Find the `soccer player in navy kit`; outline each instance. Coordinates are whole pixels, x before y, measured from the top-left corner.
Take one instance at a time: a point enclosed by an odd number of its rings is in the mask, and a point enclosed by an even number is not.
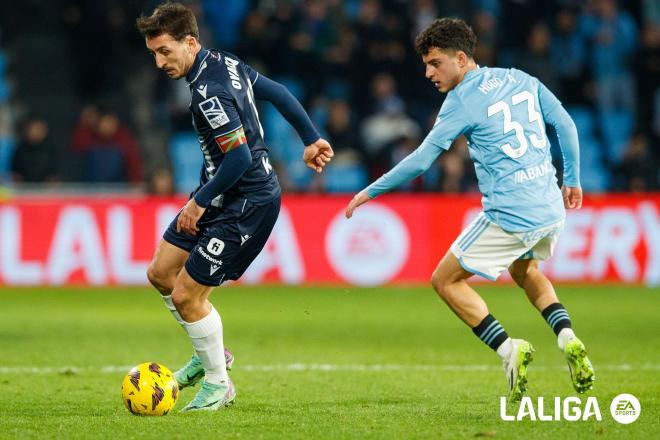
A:
[[[456,137],[463,135],[467,138],[470,156],[474,162],[482,197],[483,210],[459,236],[434,271],[431,281],[436,292],[479,338],[502,358],[509,385],[509,400],[519,400],[526,391],[527,367],[532,358],[533,347],[526,340],[510,338],[504,328],[490,313],[485,302],[466,282],[474,273],[494,281],[505,269],[509,272],[556,334],[558,346],[566,358],[575,390],[582,393],[592,388],[595,376],[584,345],[575,335],[568,313],[559,301],[552,285],[538,268],[538,261],[550,258],[563,227],[566,209],[579,209],[583,200],[579,179],[579,143],[575,125],[557,98],[537,79],[517,69],[478,67],[473,58],[477,37],[463,20],[443,18],[435,21],[416,38],[415,45],[426,66],[426,75],[440,92],[447,93],[433,128],[419,147],[395,167],[353,198],[345,212],[349,219],[356,208],[381,194],[394,188],[426,171],[440,154],[449,148]],[[550,156],[550,146],[545,129],[546,124],[552,125],[557,133],[564,160],[563,188],[559,188]]]
[[[199,185],[166,231],[156,250],[147,274],[150,281],[161,293],[169,310],[191,338],[194,354],[189,363],[174,374],[180,388],[194,385],[203,378],[201,388],[195,397],[183,410],[215,410],[231,404],[237,394],[226,370],[234,358],[224,348],[221,317],[207,298],[212,289],[227,280],[237,280],[261,251],[276,221],[280,207],[281,189],[268,157],[255,99],[269,100],[296,129],[305,144],[303,159],[310,168],[320,172],[333,155],[330,145],[320,137],[303,108],[285,87],[258,73],[234,55],[221,51],[203,48],[200,43],[196,20],[191,10],[178,3],[165,3],[157,7],[150,16],[137,18],[136,27],[145,38],[147,47],[154,57],[157,66],[173,79],[185,78],[190,88],[192,120],[204,158]]]

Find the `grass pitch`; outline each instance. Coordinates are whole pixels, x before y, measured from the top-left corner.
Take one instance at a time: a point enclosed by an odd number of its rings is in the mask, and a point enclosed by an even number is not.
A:
[[[120,399],[120,382],[130,366],[153,359],[175,369],[186,362],[192,350],[185,334],[168,313],[155,291],[143,288],[89,289],[0,289],[0,391],[0,438],[173,438],[188,439],[217,438],[504,438],[656,438],[660,429],[660,320],[660,290],[632,286],[558,287],[560,298],[571,316],[576,332],[587,345],[597,374],[596,388],[587,395],[597,396],[603,421],[500,421],[499,396],[506,394],[506,383],[498,357],[473,335],[428,288],[258,287],[233,286],[216,290],[211,298],[223,317],[226,343],[237,357],[232,376],[239,393],[234,407],[211,413],[172,413],[165,417],[139,417],[128,414]],[[562,356],[557,349],[554,334],[517,288],[501,285],[478,286],[493,313],[512,336],[529,339],[537,350],[530,371],[530,395],[550,401],[556,396],[575,396]],[[614,395],[631,392],[642,404],[641,417],[630,426],[615,423],[608,408]],[[175,409],[183,408],[197,389],[183,391]],[[517,413],[517,405],[508,412]]]

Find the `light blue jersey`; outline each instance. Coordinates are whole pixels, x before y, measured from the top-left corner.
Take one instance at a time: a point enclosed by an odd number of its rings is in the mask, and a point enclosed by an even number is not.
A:
[[[521,232],[536,229],[556,223],[565,217],[562,195],[557,184],[556,171],[551,162],[550,143],[546,135],[545,124],[555,126],[564,158],[564,184],[573,187],[579,186],[579,152],[577,134],[574,123],[557,98],[535,78],[519,70],[498,68],[478,68],[466,73],[463,80],[447,95],[434,126],[420,147],[390,171],[367,188],[368,193],[372,198],[395,187],[427,170],[440,153],[448,149],[455,138],[464,134],[468,141],[469,153],[474,162],[480,190],[483,194],[482,205],[487,218],[508,232]]]

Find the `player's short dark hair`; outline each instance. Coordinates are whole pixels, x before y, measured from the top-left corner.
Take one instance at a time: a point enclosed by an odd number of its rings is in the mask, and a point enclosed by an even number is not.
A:
[[[164,34],[170,34],[175,40],[180,41],[189,35],[199,39],[199,32],[197,22],[194,14],[192,10],[180,3],[172,2],[165,2],[156,7],[150,16],[141,16],[136,19],[136,27],[143,36],[149,38],[154,38]]]
[[[431,49],[436,48],[445,51],[463,51],[468,57],[473,58],[477,42],[476,35],[470,26],[463,20],[454,18],[438,18],[415,38],[415,48],[418,53],[423,56],[427,54]]]

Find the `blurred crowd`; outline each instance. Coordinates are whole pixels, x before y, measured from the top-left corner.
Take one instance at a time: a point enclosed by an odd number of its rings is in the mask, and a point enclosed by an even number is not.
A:
[[[271,155],[285,191],[355,192],[386,171],[417,147],[429,130],[444,99],[424,76],[424,68],[412,45],[415,36],[438,16],[457,16],[471,23],[480,40],[475,58],[481,66],[517,67],[537,77],[561,99],[577,125],[581,142],[582,184],[586,191],[658,191],[660,176],[660,0],[569,0],[540,1],[530,0],[198,0],[185,2],[198,14],[202,44],[235,53],[263,74],[286,85],[303,104],[324,137],[332,143],[337,157],[322,176],[309,172],[301,162],[302,144],[293,130],[270,104],[261,103],[260,113]],[[188,109],[190,94],[184,81],[173,82],[156,69],[132,23],[137,16],[151,11],[158,1],[23,0],[18,3],[3,2],[0,11],[0,178],[7,184],[36,183],[54,188],[81,181],[93,188],[121,185],[160,194],[190,191],[196,184],[201,160]],[[450,151],[442,155],[433,168],[400,190],[455,192],[478,190],[465,139],[459,137]],[[561,153],[550,131],[556,165],[561,169]]]

